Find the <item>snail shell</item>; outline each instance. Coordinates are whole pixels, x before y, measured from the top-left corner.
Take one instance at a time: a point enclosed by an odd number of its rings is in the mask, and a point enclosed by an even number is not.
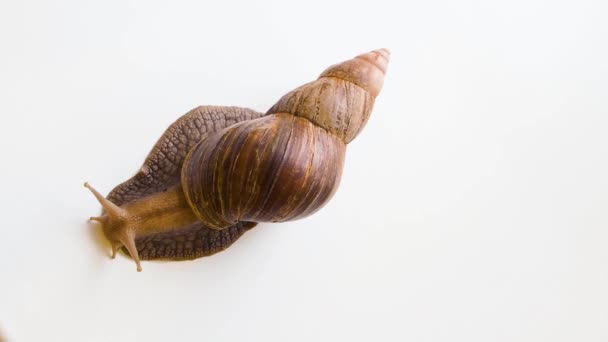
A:
[[[371,112],[375,98],[381,89],[388,60],[388,51],[382,49],[358,56],[353,59],[328,67],[316,81],[303,85],[283,97],[261,118],[240,123],[209,135],[199,142],[186,157],[182,171],[182,185],[187,199],[194,213],[207,225],[219,229],[231,226],[241,221],[264,222],[279,222],[302,218],[319,210],[334,194],[339,184],[343,167],[346,145],[356,137],[365,125]]]

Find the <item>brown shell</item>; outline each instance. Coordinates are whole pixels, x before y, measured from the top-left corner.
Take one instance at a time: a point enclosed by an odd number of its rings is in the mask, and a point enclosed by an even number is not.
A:
[[[381,89],[389,57],[388,51],[381,48],[327,68],[316,81],[304,85],[282,97],[267,113],[266,117],[240,123],[210,135],[201,141],[187,156],[182,171],[182,186],[187,199],[194,212],[205,224],[220,229],[233,225],[240,221],[265,222],[278,222],[302,218],[315,212],[326,203],[337,189],[342,171],[346,144],[356,137],[367,121],[373,106],[375,97]]]
[[[278,114],[240,123],[205,137],[186,157],[182,173],[182,183],[186,197],[197,216],[206,224],[219,229],[233,225],[240,221],[265,222],[279,222],[305,217],[320,209],[331,197],[337,188],[342,171],[346,145],[336,136],[313,124],[309,120],[286,114]]]

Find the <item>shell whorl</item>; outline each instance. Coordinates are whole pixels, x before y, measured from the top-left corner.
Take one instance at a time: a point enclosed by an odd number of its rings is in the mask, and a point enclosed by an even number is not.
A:
[[[390,52],[386,49],[380,49],[359,55],[352,59],[330,66],[319,77],[333,77],[352,82],[366,90],[375,98],[379,93],[382,88],[390,57]]]
[[[308,120],[287,114],[276,114],[240,123],[204,138],[187,156],[182,172],[182,183],[187,200],[195,214],[207,225],[220,229],[233,225],[240,221],[263,222],[281,222],[305,217],[317,211],[327,203],[337,189],[341,177],[346,146],[335,136],[312,124]]]
[[[266,114],[287,113],[308,119],[315,124],[336,135],[347,144],[355,138],[367,123],[376,97],[383,86],[384,78],[391,54],[385,49],[379,49],[358,56],[354,58],[331,66],[324,71],[317,80],[306,84],[292,91],[281,98]]]

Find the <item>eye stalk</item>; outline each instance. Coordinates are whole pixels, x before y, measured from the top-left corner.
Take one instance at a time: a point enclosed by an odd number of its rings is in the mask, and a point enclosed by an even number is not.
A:
[[[87,183],[83,185],[90,190],[100,203],[106,214],[99,217],[91,217],[90,220],[96,221],[102,224],[102,227],[107,237],[110,239],[112,247],[112,258],[115,258],[116,252],[121,246],[125,246],[136,263],[138,272],[142,271],[141,265],[138,252],[135,246],[133,228],[130,223],[133,219],[132,215],[129,215],[126,210],[122,209],[104,197],[95,189]]]
[[[135,241],[136,237],[146,236],[172,230],[198,222],[198,220],[186,202],[182,189],[178,186],[163,192],[158,193],[119,207],[107,199],[86,182],[84,186],[90,190],[102,206],[105,212],[102,216],[89,218],[92,220],[101,223],[104,233],[111,243],[112,247],[112,257],[115,257],[117,250],[124,246],[136,263],[138,272],[142,270],[139,255]]]

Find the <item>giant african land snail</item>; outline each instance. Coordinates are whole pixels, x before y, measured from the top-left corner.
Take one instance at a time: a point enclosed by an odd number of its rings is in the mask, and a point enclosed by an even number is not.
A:
[[[112,258],[123,245],[137,263],[137,269],[141,272],[140,259],[191,259],[212,254],[226,248],[258,222],[281,222],[305,217],[320,209],[336,191],[342,171],[346,145],[357,136],[369,118],[375,98],[381,90],[389,58],[387,49],[379,49],[329,67],[315,80],[284,95],[265,115],[246,108],[201,106],[184,115],[168,128],[148,156],[141,169],[134,177],[119,185],[105,198],[86,183],[106,211],[102,216],[90,218],[102,224],[104,233],[112,244]]]

